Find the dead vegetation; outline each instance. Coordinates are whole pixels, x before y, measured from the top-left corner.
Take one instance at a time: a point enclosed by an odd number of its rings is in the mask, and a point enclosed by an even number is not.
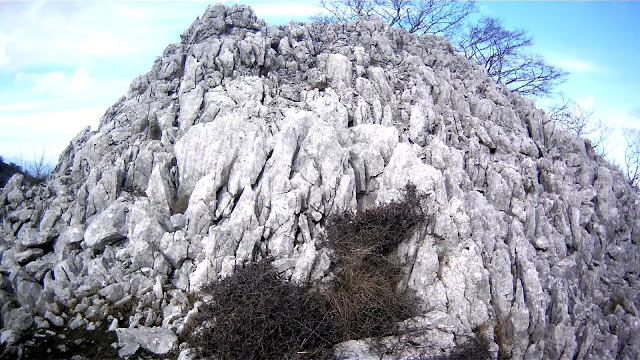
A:
[[[404,191],[404,198],[402,199],[368,209],[364,212],[356,213],[348,211],[334,215],[329,218],[325,227],[327,244],[335,253],[336,263],[346,267],[355,266],[388,257],[402,241],[406,240],[412,233],[415,226],[426,218],[420,202],[427,196],[423,194],[418,194],[415,185],[407,185]]]
[[[193,332],[188,341],[200,350],[202,356],[223,359],[262,359],[266,360],[328,358],[331,345],[340,340],[334,322],[333,313],[323,295],[313,292],[307,287],[300,287],[284,281],[270,265],[267,259],[237,270],[234,275],[220,281],[209,284],[202,291],[205,296],[205,302],[201,309],[195,323],[204,325]]]
[[[337,275],[332,287],[325,294],[338,315],[344,339],[376,338],[396,334],[398,323],[418,314],[418,302],[411,292],[400,287],[403,276],[402,270],[394,253],[400,243],[411,236],[415,228],[424,218],[424,212],[421,206],[421,201],[424,196],[417,193],[415,186],[409,184],[405,189],[403,199],[378,206],[359,213],[346,212],[332,216],[328,219],[326,227],[326,243],[334,252],[335,271]]]
[[[416,192],[415,186],[406,186],[403,199],[357,213],[347,212],[332,216],[327,221],[325,243],[333,252],[333,269],[336,278],[325,292],[318,292],[309,284],[298,286],[288,282],[271,267],[268,259],[237,269],[234,275],[203,287],[200,296],[204,303],[195,322],[186,339],[191,345],[199,350],[202,356],[220,359],[333,359],[333,345],[352,339],[372,339],[398,334],[398,323],[418,314],[418,303],[415,297],[401,286],[403,274],[395,254],[398,245],[411,236],[415,228],[425,218],[421,203],[424,196]]]

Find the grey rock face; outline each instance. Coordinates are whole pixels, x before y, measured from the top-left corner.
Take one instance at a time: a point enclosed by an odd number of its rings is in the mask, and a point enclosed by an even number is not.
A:
[[[160,328],[146,328],[119,328],[115,330],[118,337],[118,345],[122,347],[118,354],[122,357],[132,355],[141,347],[157,355],[162,355],[166,354],[177,347],[177,336],[168,330]]]
[[[27,309],[23,308],[17,308],[10,311],[4,315],[3,323],[7,328],[22,332],[30,328],[33,324],[33,316]]]
[[[106,208],[103,212],[96,216],[94,220],[89,224],[84,235],[84,241],[87,247],[92,247],[101,248],[108,244],[124,239],[128,232],[128,225],[127,218],[128,209],[126,204],[118,202]]]
[[[14,176],[0,194],[2,318],[17,319],[15,310],[83,327],[83,319],[102,317],[132,301],[135,308],[127,329],[118,329],[124,357],[140,345],[160,355],[172,342],[170,332],[180,330],[193,305],[186,294],[208,282],[232,274],[235,266],[272,255],[275,267],[296,282],[321,281],[329,275],[331,256],[319,241],[326,216],[345,210],[360,211],[396,198],[409,181],[427,195],[428,222],[397,251],[407,271],[406,285],[416,290],[428,311],[411,322],[411,333],[421,347],[441,351],[479,327],[487,328],[502,355],[516,359],[636,359],[640,357],[639,199],[616,168],[596,155],[588,142],[569,134],[526,99],[494,84],[482,69],[457,56],[444,38],[412,35],[375,20],[333,25],[289,23],[285,26],[267,26],[248,7],[213,5],[182,34],[182,43],[169,45],[149,73],[134,79],[127,94],[106,112],[97,131],[84,131],[71,141],[48,183],[30,188],[20,176]],[[15,320],[2,329],[0,340],[13,345],[26,322]],[[366,346],[346,343],[355,358],[367,358]],[[154,345],[150,339],[157,331],[165,341]],[[142,325],[156,330],[133,329]]]

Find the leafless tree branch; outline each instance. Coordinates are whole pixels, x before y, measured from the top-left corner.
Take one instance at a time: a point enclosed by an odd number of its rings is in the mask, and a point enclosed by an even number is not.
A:
[[[321,0],[320,5],[332,15],[316,17],[316,20],[335,22],[354,21],[359,16],[377,16],[392,26],[396,26],[406,30],[411,33],[424,34],[429,33],[449,36],[459,31],[464,21],[471,13],[475,12],[475,1],[444,1],[432,0],[418,1],[396,0]]]
[[[549,117],[554,120],[562,124],[575,134],[578,136],[582,136],[587,132],[587,128],[589,121],[593,114],[593,110],[588,111],[571,99],[565,98],[563,95],[560,102],[552,106],[549,110]]]
[[[640,188],[640,129],[624,129],[624,136],[627,144],[625,149],[624,158],[626,175],[630,185],[636,189]]]
[[[607,156],[610,150],[607,143],[609,138],[613,131],[612,127],[606,124],[600,119],[594,117],[594,110],[586,109],[574,100],[561,96],[561,101],[550,107],[548,113],[551,119],[561,124],[577,136],[581,136],[590,139],[593,147],[602,157]]]
[[[497,18],[487,17],[475,25],[470,26],[466,34],[462,34],[457,49],[468,59],[482,65],[490,76],[494,78],[497,83],[505,85],[523,95],[530,96],[546,96],[550,94],[553,88],[564,81],[567,73],[560,69],[547,63],[541,56],[521,53],[523,49],[533,44],[531,37],[522,29],[513,30],[506,30]]]

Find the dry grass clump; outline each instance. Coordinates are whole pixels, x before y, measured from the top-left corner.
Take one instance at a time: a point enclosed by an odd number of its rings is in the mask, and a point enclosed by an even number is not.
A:
[[[332,287],[325,293],[336,313],[344,339],[374,338],[396,334],[398,323],[418,314],[417,299],[408,290],[398,291],[403,275],[401,269],[393,255],[399,244],[410,236],[416,225],[423,221],[425,216],[420,203],[424,195],[417,194],[415,186],[409,184],[405,190],[404,199],[386,204],[358,213],[346,212],[329,218],[326,227],[326,243],[334,252],[337,276]]]
[[[407,291],[397,292],[396,287],[400,280],[399,267],[389,263],[387,268],[374,270],[370,268],[356,269],[350,268],[344,269],[336,279],[332,287],[325,294],[332,308],[336,313],[336,322],[342,335],[343,340],[381,337],[397,334],[398,323],[418,314],[415,298]]]

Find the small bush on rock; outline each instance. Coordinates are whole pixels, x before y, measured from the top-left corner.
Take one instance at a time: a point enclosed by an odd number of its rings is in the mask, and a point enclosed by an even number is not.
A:
[[[219,359],[263,359],[267,360],[329,358],[332,345],[340,340],[333,321],[333,313],[323,295],[316,293],[305,287],[300,287],[284,281],[271,267],[268,261],[264,260],[241,269],[237,269],[234,275],[217,282],[211,283],[202,290],[205,299],[195,323],[206,325],[194,331],[189,340],[193,346],[199,349],[203,356]]]
[[[386,336],[396,334],[398,323],[418,314],[417,299],[409,290],[397,291],[404,274],[392,255],[399,244],[410,237],[416,225],[426,218],[420,204],[425,195],[417,194],[415,186],[407,185],[404,199],[375,207],[359,213],[346,212],[329,218],[326,227],[326,236],[327,244],[334,252],[337,276],[331,289],[326,292],[332,307],[336,310],[344,339],[357,339]]]
[[[400,280],[399,269],[395,264],[387,264],[385,268],[375,269],[365,267],[360,269],[348,268],[343,270],[335,280],[333,286],[325,293],[337,316],[337,324],[344,340],[370,338],[393,335],[397,333],[398,323],[418,314],[415,298],[407,291],[397,293],[396,288]]]
[[[403,199],[374,207],[363,212],[356,213],[348,211],[330,217],[325,227],[328,246],[334,250],[338,263],[352,263],[359,264],[387,257],[396,249],[399,244],[410,236],[415,226],[426,218],[420,202],[427,196],[423,194],[418,194],[415,185],[406,185]]]

